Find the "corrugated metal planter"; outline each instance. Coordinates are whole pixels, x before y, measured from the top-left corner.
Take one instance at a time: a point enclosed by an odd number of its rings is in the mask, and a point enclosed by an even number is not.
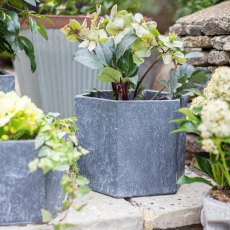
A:
[[[185,158],[185,133],[175,134],[169,134],[176,128],[176,124],[168,122],[171,120],[180,118],[180,114],[176,112],[180,107],[186,106],[187,99],[166,100],[126,101],[117,101],[94,97],[96,95],[90,94],[75,96],[75,109],[78,120],[78,137],[81,145],[88,149],[91,152],[86,156],[82,157],[79,163],[81,174],[90,179],[90,187],[95,191],[119,198],[124,197],[143,196],[176,193],[178,189],[177,180],[184,172]],[[152,91],[146,91],[147,99],[151,98],[155,93]],[[103,92],[102,97],[109,98],[112,94],[107,92]]]
[[[230,228],[230,203],[226,203],[210,198],[209,191],[204,193],[203,200],[203,206],[201,218],[202,224],[204,226],[204,230],[229,230]]]
[[[46,112],[59,112],[65,117],[71,116],[74,114],[73,107],[73,99],[76,94],[84,93],[93,90],[94,87],[99,90],[104,89],[111,89],[109,84],[100,83],[97,79],[98,71],[90,69],[80,64],[73,61],[72,58],[77,49],[77,44],[66,41],[65,35],[58,30],[67,23],[71,17],[81,21],[85,18],[83,17],[79,17],[55,16],[50,18],[54,21],[55,25],[49,24],[46,25],[49,38],[47,42],[39,34],[31,35],[30,30],[22,30],[20,33],[30,39],[34,44],[37,67],[36,71],[33,75],[30,69],[30,63],[24,53],[19,53],[17,59],[15,59],[14,64],[17,74],[22,95],[28,95],[36,105]]]
[[[7,92],[14,90],[15,90],[15,77],[11,74],[9,74],[3,71],[0,71],[0,91]]]
[[[20,141],[4,141],[0,142],[0,219],[0,225],[4,225],[16,223],[32,223],[41,222],[41,209],[44,208],[54,213],[55,207],[60,207],[61,201],[63,197],[60,186],[60,179],[63,174],[61,173],[52,173],[45,175],[43,175],[42,171],[37,171],[31,174],[28,169],[28,163],[35,158],[36,154],[34,149],[35,142],[32,140]]]

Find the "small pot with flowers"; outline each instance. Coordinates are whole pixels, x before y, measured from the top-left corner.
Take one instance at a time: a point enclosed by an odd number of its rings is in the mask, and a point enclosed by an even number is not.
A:
[[[189,184],[195,182],[200,182],[205,183],[211,186],[211,189],[204,194],[203,199],[203,207],[201,219],[204,229],[210,230],[219,229],[225,230],[230,229],[230,67],[218,67],[215,71],[205,89],[203,93],[194,99],[190,108],[184,108],[180,110],[186,117],[186,119],[178,120],[179,126],[174,132],[186,131],[195,134],[204,151],[208,152],[207,156],[203,156],[197,155],[194,167],[204,173],[207,178],[201,177],[195,177],[191,178],[186,176],[181,177],[178,182],[180,184]]]
[[[37,223],[42,221],[42,217],[47,220],[51,218],[51,214],[55,214],[56,208],[61,210],[69,208],[75,198],[77,193],[82,194],[90,190],[84,185],[88,183],[86,178],[77,175],[79,170],[77,164],[81,155],[87,152],[78,145],[75,135],[76,127],[74,118],[70,118],[62,120],[55,118],[55,114],[46,115],[32,103],[30,99],[26,96],[19,98],[14,91],[7,93],[0,92],[0,172],[1,176],[0,181],[0,225],[5,225],[19,223]],[[29,171],[37,171],[32,173]]]
[[[186,104],[186,95],[191,88],[200,87],[206,79],[206,75],[200,71],[196,71],[192,66],[184,64],[185,60],[183,45],[177,38],[176,34],[162,35],[157,31],[157,24],[153,21],[146,22],[143,16],[138,13],[134,15],[124,10],[118,12],[116,4],[111,11],[110,16],[99,17],[100,8],[94,13],[88,16],[91,21],[89,26],[86,20],[81,24],[73,19],[61,31],[80,43],[80,49],[74,56],[74,60],[94,69],[102,70],[97,80],[112,84],[112,91],[97,91],[75,97],[75,109],[78,120],[79,131],[78,136],[80,143],[91,152],[80,161],[81,173],[90,179],[90,185],[93,190],[116,197],[128,197],[175,193],[178,188],[176,181],[184,173],[185,134],[169,135],[176,125],[168,122],[181,116],[175,111]],[[176,67],[170,71],[170,81],[162,81],[163,86],[160,92],[146,90],[140,85],[149,72],[162,57],[166,65],[173,61]],[[150,56],[153,51],[158,51],[158,57],[139,79],[138,75],[139,66],[144,62],[144,58]],[[162,92],[165,88],[169,92]]]

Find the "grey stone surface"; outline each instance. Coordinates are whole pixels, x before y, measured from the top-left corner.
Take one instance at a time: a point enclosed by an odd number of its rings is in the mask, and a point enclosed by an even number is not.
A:
[[[200,215],[202,207],[203,192],[210,188],[208,185],[196,183],[189,185],[182,185],[178,191],[177,194],[173,195],[146,197],[132,198],[131,203],[136,207],[141,210],[144,216],[144,230],[161,229],[172,229],[176,228],[185,229],[191,229],[185,226],[190,226],[200,224]],[[196,176],[198,175],[187,170],[186,174],[190,176]]]
[[[203,54],[202,55],[201,57],[197,58],[192,58],[188,59],[188,63],[189,63],[195,66],[208,66],[210,65],[208,61],[209,53],[208,51],[203,51],[199,53]]]
[[[60,203],[63,197],[59,188],[59,183],[57,183],[57,178],[60,178],[60,174],[53,173],[45,176],[41,171],[30,173],[28,169],[28,163],[35,158],[36,154],[34,150],[34,140],[29,140],[27,141],[4,141],[0,143],[0,195],[0,225],[16,223],[32,223],[41,221],[41,209],[43,208],[53,212],[55,207],[60,207]]]
[[[213,38],[212,37],[211,42],[213,47],[217,50],[230,51],[230,36],[217,36]]]
[[[209,196],[209,192],[204,193],[203,202],[203,206],[201,218],[203,226],[204,226],[204,230],[229,230],[230,228],[230,203],[226,203],[218,201],[214,199]]]
[[[91,192],[91,193],[82,198],[78,197],[75,204],[78,208],[82,203],[87,205],[79,212],[73,209],[70,209],[64,222],[69,223],[75,225],[74,227],[68,228],[68,230],[143,230],[143,216],[141,212],[124,199],[117,199],[100,194],[99,193]],[[29,225],[21,227],[16,226],[12,227],[0,227],[0,230],[53,230],[52,226],[44,225]],[[63,217],[63,213],[52,222],[56,223],[59,219]]]
[[[205,9],[184,17],[180,18],[176,23],[170,30],[173,32],[173,31],[178,32],[179,35],[183,36],[185,35],[198,36],[202,34],[209,35],[216,35],[229,34],[230,32],[230,1],[226,1],[224,2],[219,4]],[[190,27],[195,28],[197,29],[195,30],[189,30]]]
[[[0,71],[0,91],[7,92],[14,90],[15,90],[15,77],[13,75],[9,74],[8,74],[5,72]]]
[[[173,135],[169,133],[176,128],[176,124],[168,122],[171,120],[178,119],[180,115],[176,111],[180,108],[182,103],[179,99],[175,100],[165,100],[155,101],[151,100],[143,101],[118,101],[80,95],[75,97],[75,108],[78,119],[78,136],[80,144],[90,151],[88,155],[81,158],[79,162],[80,169],[80,173],[90,179],[90,185],[93,190],[116,197],[124,197],[143,196],[161,194],[175,193],[178,188],[176,181],[184,173],[185,147],[185,134],[182,133]],[[147,90],[147,98],[151,98],[155,92]],[[104,92],[103,97],[109,94]],[[183,101],[183,106],[187,105]]]
[[[208,63],[211,65],[219,65],[217,66],[224,65],[228,65],[230,60],[230,52],[222,51],[212,50],[208,55]]]
[[[211,38],[207,36],[185,36],[187,37],[183,37],[182,40],[184,44],[184,47],[195,48],[212,48]]]

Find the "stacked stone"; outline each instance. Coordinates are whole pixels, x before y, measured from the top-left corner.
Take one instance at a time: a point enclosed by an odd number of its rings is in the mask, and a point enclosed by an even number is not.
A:
[[[184,43],[185,49],[188,51],[197,51],[203,53],[202,57],[189,59],[189,62],[195,66],[201,68],[207,68],[212,71],[219,66],[230,66],[230,1],[226,1],[222,3],[214,6],[213,6],[190,15],[181,18],[170,28],[170,32],[177,33],[182,39]]]

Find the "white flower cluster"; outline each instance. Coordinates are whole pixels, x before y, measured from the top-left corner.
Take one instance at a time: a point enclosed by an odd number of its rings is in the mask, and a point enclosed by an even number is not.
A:
[[[226,101],[230,102],[230,68],[228,67],[220,67],[218,68],[217,68],[212,76],[210,81],[207,86],[204,90],[204,95],[209,99],[222,99]]]
[[[230,136],[230,103],[229,105],[230,99],[230,68],[226,67],[221,67],[216,69],[216,70],[212,76],[210,81],[204,90],[204,96],[200,96],[194,99],[191,105],[190,109],[202,107],[200,114],[202,122],[198,128],[201,133],[202,141],[202,147],[205,151],[210,152],[217,154],[218,150],[212,138],[221,138]]]

